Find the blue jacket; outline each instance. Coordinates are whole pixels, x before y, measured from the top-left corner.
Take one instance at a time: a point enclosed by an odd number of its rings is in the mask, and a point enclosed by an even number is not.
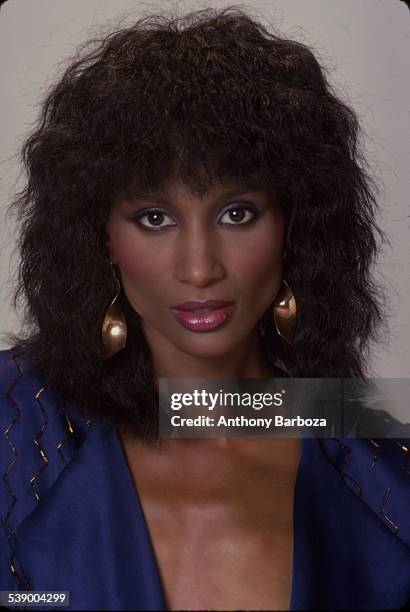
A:
[[[137,493],[116,431],[95,419],[91,421],[68,412],[42,384],[25,359],[9,350],[0,353],[0,504],[0,590],[16,591],[20,589],[70,591],[70,610],[165,610],[164,594],[152,545]],[[294,544],[291,610],[355,610],[396,609],[410,604],[410,440],[322,439],[304,439],[295,490],[294,513]]]

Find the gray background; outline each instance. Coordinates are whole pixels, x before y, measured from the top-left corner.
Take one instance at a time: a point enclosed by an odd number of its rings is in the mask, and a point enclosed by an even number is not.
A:
[[[376,274],[388,292],[391,313],[389,317],[389,333],[384,342],[372,351],[372,364],[368,374],[377,377],[400,378],[410,377],[409,341],[409,209],[408,205],[410,156],[409,119],[410,81],[408,77],[410,50],[410,12],[406,5],[398,0],[274,0],[269,2],[257,1],[237,4],[262,21],[272,23],[283,34],[310,45],[327,68],[329,77],[339,95],[351,104],[358,113],[365,132],[365,149],[375,177],[381,188],[382,224],[392,244],[382,250]],[[14,281],[17,258],[15,251],[15,228],[11,219],[4,217],[13,192],[23,185],[17,156],[20,145],[37,117],[39,100],[45,89],[61,71],[65,59],[71,55],[77,45],[101,29],[105,31],[145,14],[161,12],[161,8],[181,15],[192,9],[228,6],[227,2],[196,2],[140,3],[129,0],[9,0],[0,9],[1,138],[0,151],[0,201],[4,222],[0,227],[0,333],[19,330],[19,320],[10,303]],[[0,348],[7,346],[6,340],[1,340]]]

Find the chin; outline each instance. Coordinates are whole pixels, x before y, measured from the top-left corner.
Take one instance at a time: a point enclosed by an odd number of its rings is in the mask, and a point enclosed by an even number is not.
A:
[[[223,334],[221,329],[220,331],[203,333],[191,332],[192,338],[188,340],[185,339],[175,343],[182,351],[194,357],[211,358],[218,358],[230,355],[240,344],[245,338],[231,332]]]

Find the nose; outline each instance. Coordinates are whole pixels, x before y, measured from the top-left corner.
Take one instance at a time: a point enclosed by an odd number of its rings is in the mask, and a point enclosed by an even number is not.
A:
[[[179,281],[198,288],[209,286],[221,280],[225,277],[225,269],[223,263],[223,257],[220,246],[216,237],[208,227],[193,229],[187,229],[181,234],[177,252],[176,263],[176,276]]]

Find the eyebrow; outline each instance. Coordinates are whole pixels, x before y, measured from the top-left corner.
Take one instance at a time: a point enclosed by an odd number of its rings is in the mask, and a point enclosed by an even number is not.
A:
[[[129,201],[130,204],[138,206],[140,204],[149,202],[153,204],[172,205],[172,203],[163,192],[136,192]],[[265,187],[256,187],[253,185],[242,185],[221,193],[216,199],[216,201],[221,201],[236,196],[244,195],[244,194],[252,192],[265,191]]]

